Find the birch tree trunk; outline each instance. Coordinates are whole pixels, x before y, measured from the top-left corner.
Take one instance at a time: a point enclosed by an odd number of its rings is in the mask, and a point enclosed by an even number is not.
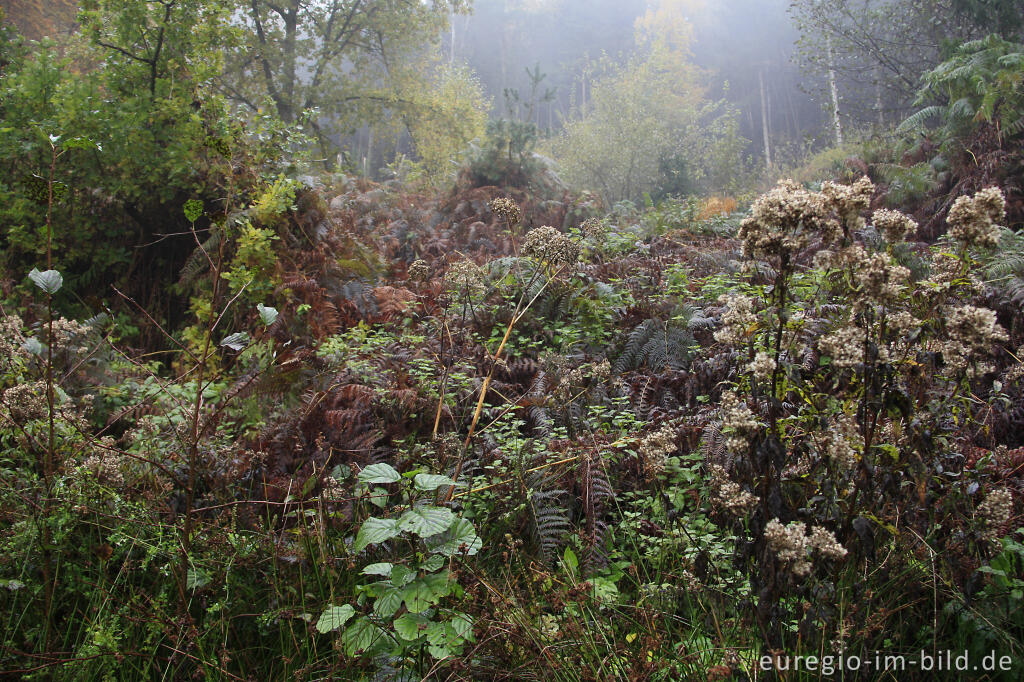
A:
[[[840,116],[838,90],[834,65],[834,57],[832,46],[831,37],[827,37],[828,74],[830,93],[831,93],[833,121],[837,146],[843,146],[843,137]]]

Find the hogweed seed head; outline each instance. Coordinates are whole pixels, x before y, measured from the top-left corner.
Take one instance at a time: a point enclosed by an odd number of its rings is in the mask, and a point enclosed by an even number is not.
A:
[[[408,276],[410,280],[422,282],[428,279],[430,272],[430,267],[423,259],[417,259],[410,264],[408,268]]]
[[[506,224],[510,226],[519,223],[521,216],[521,209],[515,201],[506,197],[498,197],[490,201],[488,205],[491,211],[505,220]]]
[[[579,257],[580,245],[552,226],[542,226],[531,231],[527,234],[522,247],[522,255],[555,265],[569,265],[575,263]]]
[[[466,259],[455,262],[450,266],[445,278],[448,285],[452,291],[471,296],[482,293],[485,289],[483,270],[471,260]]]

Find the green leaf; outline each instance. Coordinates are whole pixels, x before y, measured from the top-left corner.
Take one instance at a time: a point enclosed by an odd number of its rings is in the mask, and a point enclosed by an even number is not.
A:
[[[427,648],[428,652],[434,659],[441,660],[448,658],[452,655],[452,651],[446,647],[441,647],[433,645],[429,645]]]
[[[374,602],[373,607],[374,613],[382,617],[390,617],[396,613],[402,604],[402,590],[395,588],[391,588],[380,594]]]
[[[277,320],[279,313],[276,308],[266,306],[261,303],[257,305],[257,309],[262,322],[264,326],[270,326]]]
[[[472,632],[474,623],[472,618],[467,614],[459,612],[454,612],[452,616],[450,623],[453,630],[457,636],[470,641],[474,641]]]
[[[392,483],[401,480],[401,475],[391,466],[385,463],[379,463],[370,465],[362,469],[357,476],[359,481],[366,484],[371,484]]]
[[[362,573],[368,575],[377,575],[385,577],[390,577],[394,565],[386,562],[376,563],[369,565],[362,570]]]
[[[378,544],[399,535],[398,522],[392,519],[381,519],[370,516],[364,523],[358,532],[355,540],[353,549],[357,552],[361,551],[371,544]]]
[[[210,582],[210,576],[205,571],[190,568],[187,572],[186,579],[186,585],[187,589],[194,590],[204,586]]]
[[[482,540],[477,536],[472,522],[463,518],[457,518],[446,531],[430,539],[427,544],[431,551],[449,557],[459,554],[475,555],[482,546]]]
[[[183,206],[183,211],[186,218],[190,223],[194,223],[202,216],[203,210],[203,201],[196,199],[188,199]]]
[[[396,565],[393,569],[390,577],[393,585],[397,587],[401,587],[407,584],[416,577],[416,571],[413,570],[403,565]]]
[[[23,350],[37,356],[42,356],[46,350],[46,345],[44,344],[34,337],[29,337],[22,345]]]
[[[371,649],[378,640],[384,636],[384,632],[368,618],[364,616],[360,618],[347,628],[342,636],[342,641],[346,654],[350,656],[357,656]]]
[[[438,570],[445,564],[445,558],[438,554],[434,554],[420,564],[419,569],[426,572],[433,572]]]
[[[455,634],[445,627],[445,624],[436,622],[430,622],[425,630],[425,634],[430,645],[437,647],[446,647],[451,639],[450,635]]]
[[[398,522],[399,530],[412,532],[421,537],[429,537],[443,532],[448,529],[456,518],[451,510],[443,507],[429,506],[423,506],[408,511],[402,515]]]
[[[575,572],[579,565],[578,558],[571,548],[567,546],[565,549],[563,556],[563,564],[569,569],[570,573]]]
[[[425,578],[420,578],[407,585],[402,591],[402,599],[405,603],[408,610],[413,613],[418,613],[424,611],[438,602],[439,596],[434,586],[431,581]]]
[[[62,287],[63,281],[62,275],[56,270],[48,270],[42,273],[34,267],[28,276],[33,283],[39,288],[50,295],[54,294]]]
[[[422,491],[432,491],[442,486],[450,486],[455,485],[455,481],[447,476],[441,475],[420,473],[415,476],[414,480],[414,484],[416,488]]]
[[[322,613],[315,626],[318,632],[322,634],[336,630],[345,624],[355,613],[354,608],[350,605],[346,604],[341,606],[330,606]]]
[[[431,623],[430,619],[418,613],[405,613],[394,621],[394,627],[395,631],[399,636],[408,641],[414,641],[420,637]]]
[[[245,332],[236,332],[226,337],[221,341],[220,345],[236,351],[240,351],[248,344],[249,338],[248,334]]]

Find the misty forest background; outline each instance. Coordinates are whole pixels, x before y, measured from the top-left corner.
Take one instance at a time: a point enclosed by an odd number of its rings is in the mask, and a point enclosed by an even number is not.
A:
[[[954,650],[971,666],[948,679],[1020,680],[1024,667],[1024,55],[1024,11],[1015,0],[4,0],[0,11],[0,676],[30,680],[576,680],[933,679],[918,656]],[[851,670],[838,662],[905,654],[904,668]]]

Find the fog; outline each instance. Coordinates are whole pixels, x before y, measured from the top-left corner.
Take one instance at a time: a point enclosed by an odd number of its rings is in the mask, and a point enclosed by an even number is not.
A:
[[[505,94],[507,89],[518,89],[521,101],[530,99],[531,92],[538,101],[533,110],[533,121],[548,132],[556,132],[573,113],[573,106],[586,107],[587,90],[595,73],[595,61],[603,55],[622,63],[637,51],[633,25],[646,11],[659,3],[630,0],[475,0],[471,15],[454,16],[444,47],[447,58],[471,65],[494,100],[492,116],[509,115]],[[765,130],[777,157],[795,153],[801,147],[832,142],[822,98],[824,81],[813,73],[802,74],[794,58],[798,33],[789,15],[787,0],[695,0],[680,2],[693,29],[688,52],[693,63],[702,68],[710,97],[725,98],[739,109],[742,136],[749,141],[748,153],[763,156]],[[545,76],[534,92],[529,71],[537,72]],[[522,105],[512,108],[512,115],[524,115]]]

